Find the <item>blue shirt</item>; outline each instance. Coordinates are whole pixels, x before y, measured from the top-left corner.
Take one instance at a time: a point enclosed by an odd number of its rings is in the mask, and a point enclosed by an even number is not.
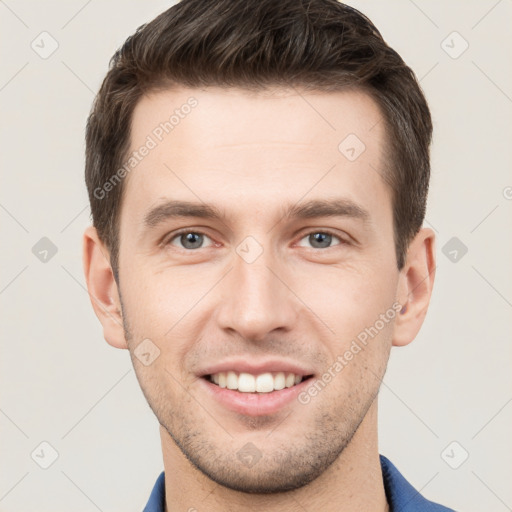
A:
[[[386,496],[390,507],[390,512],[455,512],[451,509],[427,500],[417,491],[408,482],[401,474],[395,466],[385,457],[380,454],[380,459]],[[143,512],[165,512],[165,488],[164,471],[159,476],[153,489],[148,502]]]

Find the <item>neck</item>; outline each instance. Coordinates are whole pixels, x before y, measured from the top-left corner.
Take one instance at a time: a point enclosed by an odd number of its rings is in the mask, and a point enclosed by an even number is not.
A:
[[[207,510],[213,512],[219,512],[229,510],[264,510],[268,512],[297,512],[307,510],[321,510],[325,512],[353,512],[365,510],[384,512],[389,510],[386,499],[378,450],[377,427],[377,400],[375,400],[351,441],[334,463],[330,466],[316,479],[304,487],[291,491],[269,495],[241,493],[219,485],[208,478],[189,462],[164,428],[160,427],[165,473],[166,512],[186,510]]]

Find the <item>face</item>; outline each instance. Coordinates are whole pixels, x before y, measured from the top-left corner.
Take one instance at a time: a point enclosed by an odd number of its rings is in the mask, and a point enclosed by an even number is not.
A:
[[[125,335],[142,391],[175,449],[180,451],[204,474],[224,486],[242,491],[270,493],[301,487],[323,473],[346,447],[375,399],[387,363],[393,332],[398,280],[393,233],[391,193],[381,176],[385,165],[385,127],[376,103],[362,92],[308,93],[282,89],[257,93],[211,88],[203,90],[179,89],[154,93],[140,100],[132,117],[131,152],[146,144],[152,147],[126,178],[120,225],[119,282]],[[166,134],[161,124],[178,108],[180,114]]]

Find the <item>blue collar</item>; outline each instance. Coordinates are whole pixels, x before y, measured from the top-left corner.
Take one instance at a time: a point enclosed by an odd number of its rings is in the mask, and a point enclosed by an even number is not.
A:
[[[454,512],[453,510],[427,500],[417,491],[413,487],[401,474],[395,466],[385,457],[380,454],[380,459],[383,477],[385,491],[390,508],[390,512]],[[143,512],[165,512],[165,475],[163,471],[159,476],[152,491],[148,502]]]

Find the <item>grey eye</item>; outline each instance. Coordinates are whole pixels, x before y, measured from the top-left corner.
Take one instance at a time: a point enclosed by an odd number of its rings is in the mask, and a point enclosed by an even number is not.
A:
[[[328,248],[334,245],[339,245],[345,242],[339,237],[328,232],[322,231],[313,231],[304,236],[300,241],[299,245],[305,247],[309,247],[317,249],[323,249]],[[307,242],[303,241],[307,240]],[[332,242],[337,241],[334,243]]]
[[[199,232],[189,231],[178,234],[169,241],[169,244],[177,246],[185,249],[192,250],[202,248],[204,244],[205,240],[210,240],[209,237]],[[210,243],[207,245],[211,245]]]
[[[313,248],[324,248],[329,247],[332,241],[332,235],[325,233],[320,232],[316,233],[311,233],[308,239],[311,244]]]
[[[195,249],[201,247],[203,240],[203,235],[196,233],[188,233],[180,235],[180,241],[184,248],[191,249]]]

